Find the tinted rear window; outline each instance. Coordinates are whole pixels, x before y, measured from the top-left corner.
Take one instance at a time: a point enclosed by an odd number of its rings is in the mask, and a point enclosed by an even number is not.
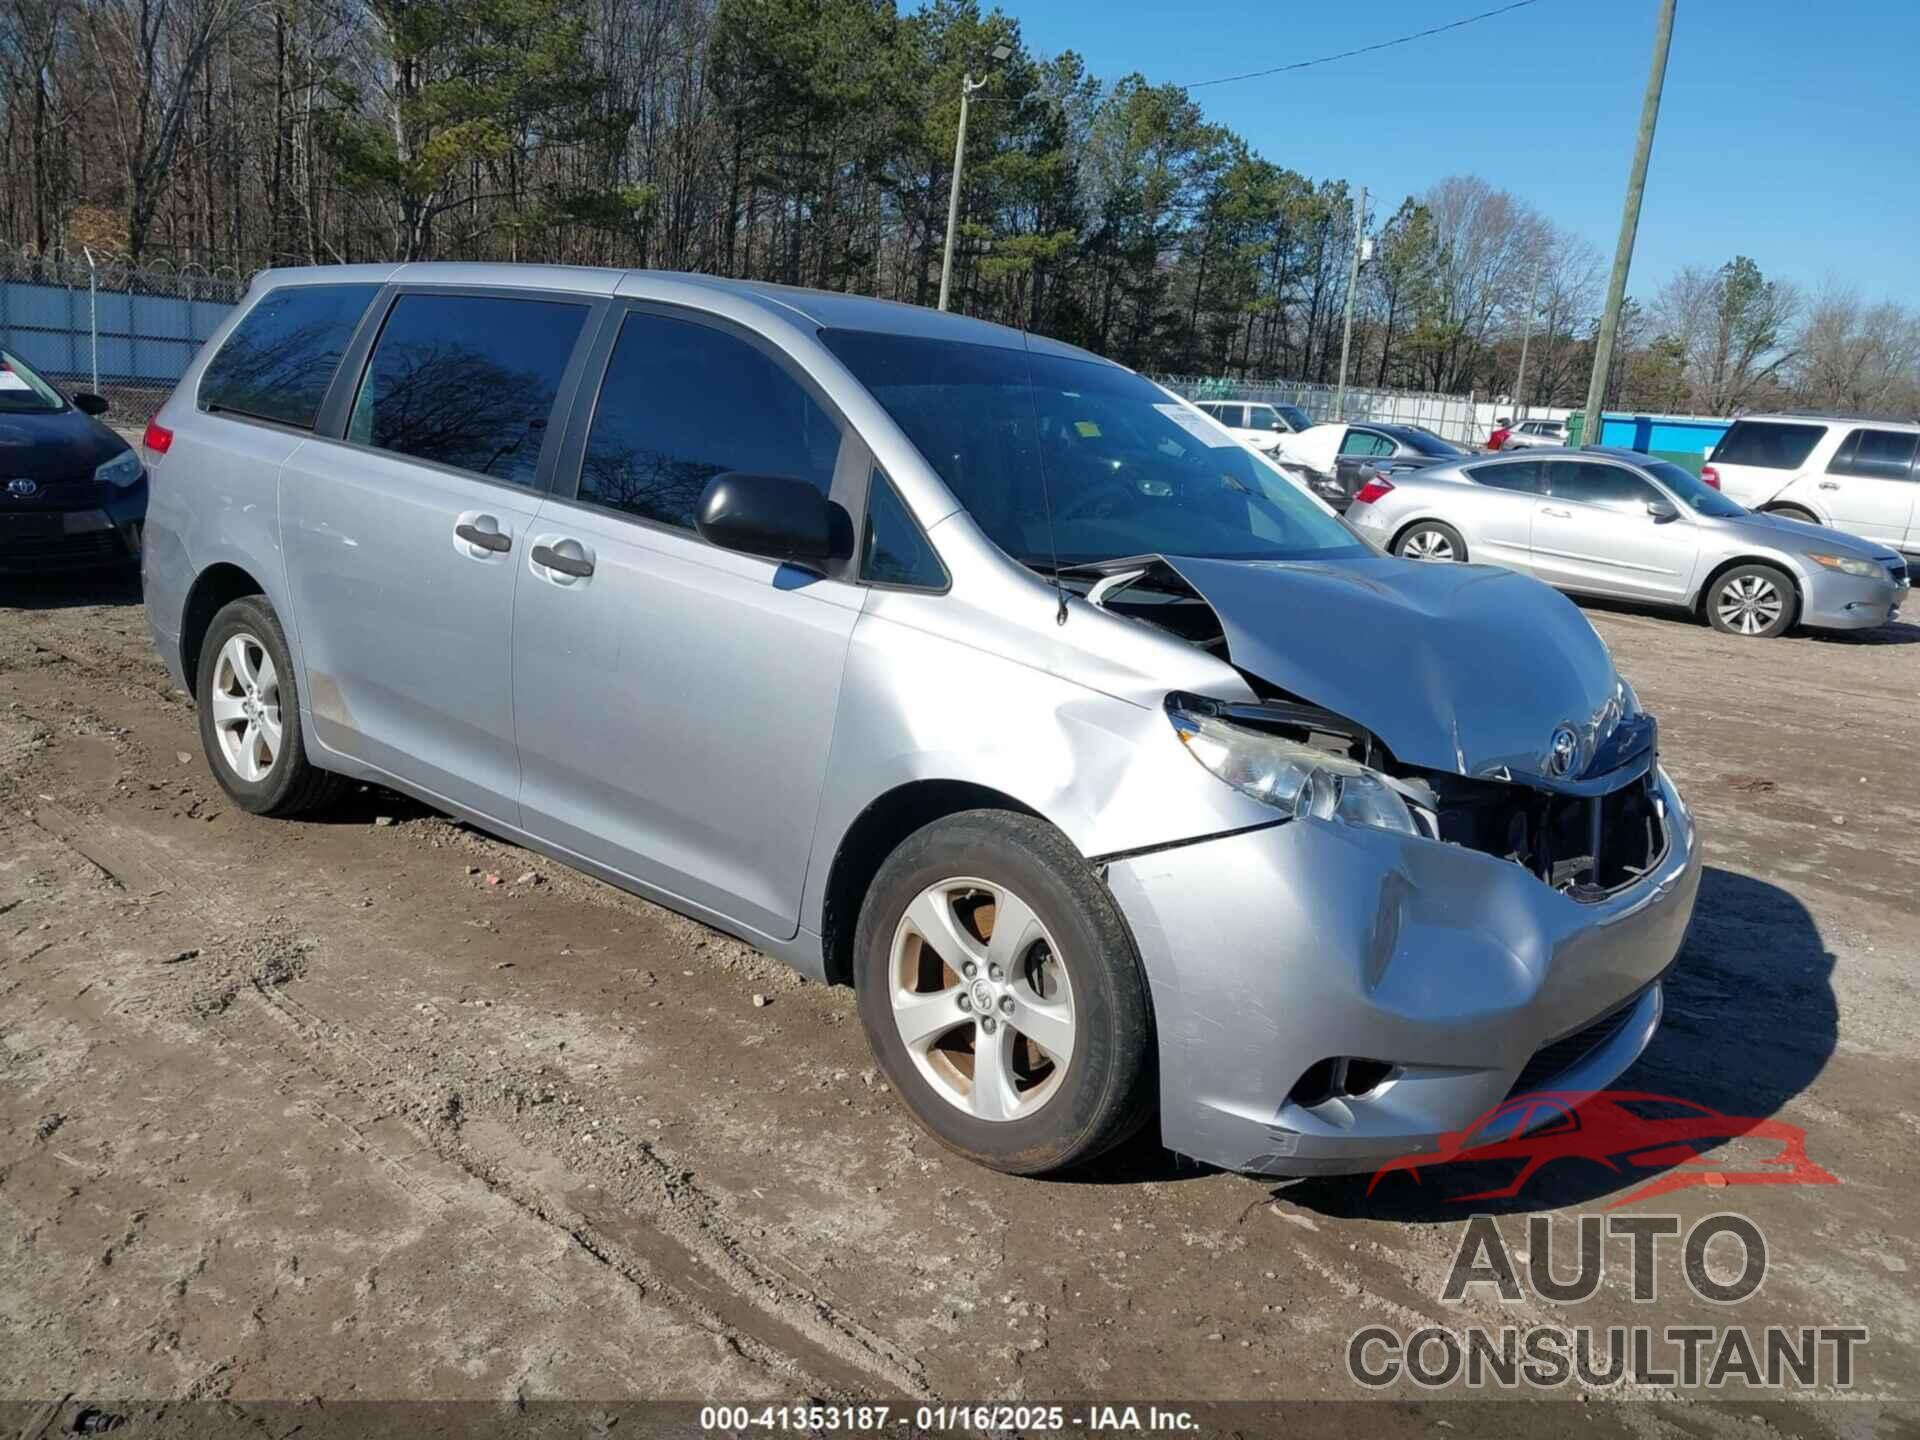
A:
[[[396,299],[373,350],[349,421],[346,438],[351,442],[462,469],[521,486],[534,486],[547,426],[568,361],[588,311],[584,304],[486,296],[410,293]]]
[[[199,390],[199,405],[311,430],[328,386],[357,325],[379,287],[368,284],[287,286],[267,293],[242,319],[204,371]]]
[[[1825,434],[1825,426],[1738,420],[1719,441],[1710,457],[1710,463],[1725,463],[1777,469],[1791,469],[1800,467]]]
[[[1465,473],[1481,486],[1520,492],[1539,493],[1542,489],[1542,463],[1535,461],[1482,464],[1466,468]]]

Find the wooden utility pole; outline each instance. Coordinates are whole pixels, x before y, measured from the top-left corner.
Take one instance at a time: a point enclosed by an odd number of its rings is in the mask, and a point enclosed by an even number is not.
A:
[[[1583,420],[1583,444],[1597,444],[1601,439],[1602,411],[1640,214],[1645,182],[1661,101],[1675,16],[1676,0],[1661,0],[1651,66],[1606,303],[1596,340],[1594,362]]]
[[[1512,402],[1516,423],[1525,416],[1524,386],[1531,333],[1533,326],[1539,281],[1546,260],[1543,256],[1536,261],[1523,331],[1523,340]]]

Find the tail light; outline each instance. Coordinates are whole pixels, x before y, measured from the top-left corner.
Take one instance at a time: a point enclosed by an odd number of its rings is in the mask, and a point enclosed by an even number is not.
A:
[[[156,420],[150,420],[146,427],[143,438],[143,446],[147,452],[150,465],[153,458],[167,453],[174,437],[172,430],[159,424]]]
[[[1354,504],[1371,504],[1382,498],[1395,488],[1392,482],[1381,475],[1376,474],[1357,493],[1354,498]]]
[[[1715,467],[1711,465],[1703,465],[1701,472],[1701,479],[1709,486],[1716,489],[1721,489],[1721,480]]]

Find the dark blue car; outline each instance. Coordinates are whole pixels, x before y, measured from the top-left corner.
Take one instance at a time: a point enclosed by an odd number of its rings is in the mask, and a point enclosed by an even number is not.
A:
[[[148,498],[147,478],[141,459],[122,437],[96,419],[109,408],[105,398],[82,391],[66,396],[9,352],[0,349],[0,573],[131,563],[138,557]]]

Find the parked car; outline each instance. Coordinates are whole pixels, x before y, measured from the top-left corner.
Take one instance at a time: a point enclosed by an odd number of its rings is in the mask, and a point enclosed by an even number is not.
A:
[[[941,1143],[986,1165],[1033,1174],[1094,1157],[1157,1114],[1165,1145],[1223,1166],[1274,1174],[1369,1170],[1472,1122],[1550,1045],[1554,1083],[1601,1086],[1646,1046],[1695,900],[1701,862],[1687,808],[1656,760],[1656,730],[1584,616],[1547,586],[1498,570],[1412,565],[1379,553],[1250,450],[1147,380],[1072,347],[972,319],[851,296],[649,272],[425,263],[266,272],[206,347],[148,430],[154,474],[145,571],[148,616],[164,663],[196,698],[210,768],[239,808],[288,815],[322,804],[348,778],[381,783],[740,937],[817,979],[849,983],[874,1056],[906,1106]]]
[[[96,566],[127,562],[138,556],[147,504],[146,474],[140,460],[125,440],[94,418],[108,411],[108,402],[92,392],[63,393],[12,353],[0,348],[0,572],[39,572],[50,568]]]
[[[1195,406],[1233,432],[1235,436],[1263,451],[1272,451],[1279,445],[1281,436],[1308,428],[1313,422],[1299,407],[1244,401],[1201,400]]]
[[[1564,446],[1567,440],[1565,421],[1546,419],[1528,419],[1513,425],[1500,448],[1502,450]]]
[[[1799,415],[1749,417],[1735,421],[1714,448],[1701,472],[1704,479],[1747,508],[1841,529],[1920,557],[1920,423]]]
[[[1391,423],[1364,422],[1323,424],[1282,441],[1276,455],[1304,467],[1311,475],[1314,492],[1336,510],[1345,511],[1360,488],[1376,476],[1400,474],[1434,464],[1465,458],[1470,453],[1424,427]]]
[[[1718,630],[1750,637],[1776,637],[1797,624],[1819,629],[1863,629],[1893,620],[1909,591],[1909,566],[1892,548],[1771,513],[1754,514],[1677,465],[1621,449],[1584,448],[1553,458],[1503,454],[1371,483],[1357,498],[1347,517],[1360,531],[1400,556],[1423,560],[1494,562],[1532,575],[1565,591],[1651,602],[1699,613]]]

